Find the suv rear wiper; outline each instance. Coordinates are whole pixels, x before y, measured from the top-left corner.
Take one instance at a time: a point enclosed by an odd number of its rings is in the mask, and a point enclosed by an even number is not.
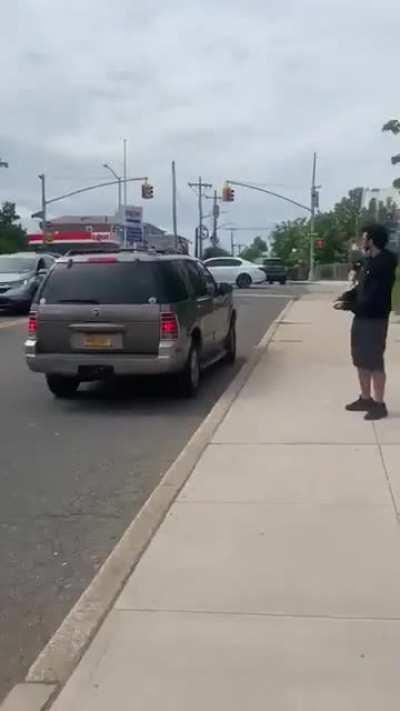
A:
[[[68,303],[72,304],[76,303],[77,304],[99,304],[98,300],[84,299],[61,299],[57,301],[57,303],[61,303],[68,304]]]

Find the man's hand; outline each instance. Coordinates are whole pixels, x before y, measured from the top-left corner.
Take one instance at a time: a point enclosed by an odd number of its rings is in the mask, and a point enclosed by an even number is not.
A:
[[[339,300],[338,300],[334,302],[333,307],[336,310],[344,310],[344,305],[343,301]]]

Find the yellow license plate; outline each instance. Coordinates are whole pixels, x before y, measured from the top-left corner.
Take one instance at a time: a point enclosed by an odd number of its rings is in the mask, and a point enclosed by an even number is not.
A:
[[[99,335],[85,335],[83,339],[83,343],[85,347],[90,348],[112,348],[112,337],[104,335]]]

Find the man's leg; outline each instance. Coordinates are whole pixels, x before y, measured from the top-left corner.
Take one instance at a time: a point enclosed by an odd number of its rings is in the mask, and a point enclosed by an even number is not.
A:
[[[357,369],[358,373],[359,382],[360,384],[361,396],[363,400],[371,400],[371,384],[373,375],[370,371],[363,369],[359,368]]]
[[[384,371],[374,371],[372,374],[372,380],[374,392],[374,398],[375,402],[382,404],[384,402],[386,379],[386,375]]]

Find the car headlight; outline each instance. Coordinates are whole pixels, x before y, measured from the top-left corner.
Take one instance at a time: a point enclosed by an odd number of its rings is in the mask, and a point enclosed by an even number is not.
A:
[[[18,289],[29,284],[31,280],[29,279],[25,279],[17,282],[13,282],[10,286],[11,291],[12,290],[14,289]]]

